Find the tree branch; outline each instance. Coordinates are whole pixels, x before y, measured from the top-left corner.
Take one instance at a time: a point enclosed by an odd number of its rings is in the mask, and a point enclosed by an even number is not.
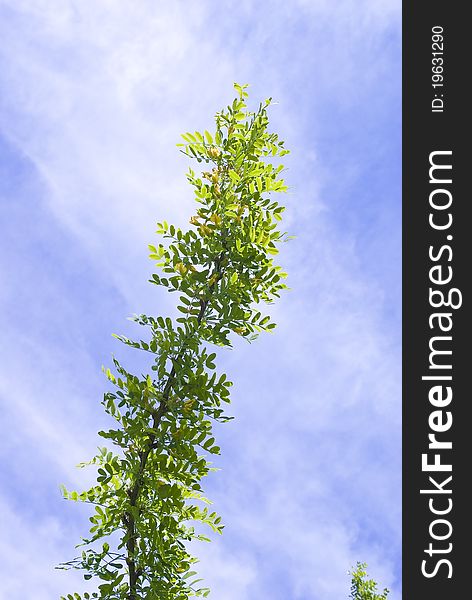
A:
[[[136,521],[131,511],[126,511],[123,518],[127,534],[126,546],[128,554],[126,561],[129,569],[129,581],[130,585],[129,600],[137,600],[137,582],[143,570],[137,569],[135,557],[137,536],[136,527]],[[150,433],[146,450],[140,452],[140,464],[134,484],[128,491],[131,506],[135,508],[142,488],[143,478],[149,457],[153,450],[157,448],[156,441],[156,433]],[[176,368],[186,349],[185,343],[180,350],[169,375],[157,410],[153,414],[152,429],[157,430],[161,421],[167,410],[167,404],[177,372]],[[197,317],[197,327],[193,333],[195,335],[204,317],[212,295],[217,284],[223,276],[222,265],[224,254],[223,250],[214,261],[216,278],[208,289],[210,297],[200,303],[200,311]],[[225,248],[225,238],[222,244]]]

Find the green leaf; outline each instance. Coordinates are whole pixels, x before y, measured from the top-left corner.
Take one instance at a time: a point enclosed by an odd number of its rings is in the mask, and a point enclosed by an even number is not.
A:
[[[114,390],[105,392],[102,403],[106,412],[115,419],[116,427],[98,434],[118,449],[103,447],[89,463],[97,469],[95,485],[80,493],[61,488],[64,498],[91,503],[90,536],[79,544],[87,550],[61,568],[83,568],[85,579],[100,578],[99,591],[84,594],[84,599],[124,599],[131,595],[128,573],[133,562],[137,573],[136,597],[147,595],[178,600],[208,596],[209,589],[197,587],[200,581],[192,570],[195,559],[189,552],[192,540],[210,540],[198,530],[202,522],[219,534],[224,528],[216,512],[209,512],[201,482],[214,468],[210,460],[221,451],[214,438],[213,425],[231,420],[224,408],[230,401],[231,383],[225,373],[217,376],[215,347],[230,347],[233,332],[252,342],[259,331],[270,330],[276,325],[253,307],[260,302],[272,302],[286,286],[279,281],[285,275],[271,257],[278,253],[276,245],[288,237],[277,228],[283,211],[271,194],[288,189],[280,177],[282,167],[269,164],[270,155],[283,155],[283,143],[268,128],[267,101],[251,112],[246,106],[247,85],[235,84],[237,97],[217,115],[215,133],[184,132],[180,151],[203,165],[188,170],[187,178],[197,203],[186,230],[164,221],[156,223],[160,243],[149,244],[150,256],[159,272],[151,275],[149,281],[178,294],[176,303],[167,303],[158,295],[154,306],[176,308],[177,318],[139,314],[131,318],[135,325],[146,328],[146,335],[114,336],[128,347],[152,353],[150,364],[140,364],[139,374],[130,373],[114,358],[115,370],[103,369]],[[75,600],[81,597],[76,593],[66,597]]]

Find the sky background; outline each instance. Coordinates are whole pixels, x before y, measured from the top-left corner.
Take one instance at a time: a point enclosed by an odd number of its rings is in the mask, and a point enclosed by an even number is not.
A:
[[[0,350],[0,402],[3,427],[0,442],[0,599],[47,600],[88,588],[80,573],[53,570],[55,564],[75,557],[74,545],[87,533],[89,509],[61,499],[59,484],[82,488],[92,481],[93,474],[73,466],[92,457],[103,441],[95,432],[109,424],[99,404],[106,384],[100,366],[110,365],[113,352],[129,366],[135,359],[110,334],[142,334],[125,318],[134,313],[168,314],[173,299],[146,282],[153,270],[146,244],[155,242],[155,222],[161,218],[185,227],[194,209],[192,191],[185,178],[188,161],[175,147],[181,132],[213,128],[213,114],[233,99],[232,82],[249,83],[252,106],[270,95],[278,102],[270,111],[271,124],[292,151],[286,159],[289,194],[281,198],[287,206],[285,229],[298,238],[283,247],[279,260],[289,273],[290,290],[273,309],[276,333],[221,353],[218,366],[234,380],[232,412],[237,418],[217,431],[223,453],[204,487],[227,526],[222,537],[196,548],[202,572],[215,600],[341,600],[349,596],[349,569],[359,560],[368,561],[370,574],[392,590],[391,600],[400,600],[401,524],[401,258],[401,3],[397,0],[319,0],[212,2],[97,0],[0,0]]]

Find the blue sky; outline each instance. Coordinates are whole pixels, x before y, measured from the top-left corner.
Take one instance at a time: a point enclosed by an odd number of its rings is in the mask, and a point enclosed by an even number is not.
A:
[[[4,425],[0,445],[0,598],[44,600],[87,588],[80,574],[52,570],[56,563],[74,557],[74,546],[87,531],[87,507],[62,501],[58,484],[81,487],[90,483],[93,474],[73,467],[92,456],[101,440],[95,434],[106,422],[99,404],[105,385],[100,366],[110,364],[112,353],[133,360],[110,334],[134,332],[126,317],[134,313],[167,314],[172,305],[147,282],[153,264],[147,259],[147,244],[154,241],[155,222],[163,218],[184,226],[192,212],[192,193],[185,179],[187,163],[175,147],[182,131],[211,128],[213,114],[233,98],[232,82],[248,82],[253,103],[270,95],[278,102],[271,110],[272,125],[293,152],[287,157],[286,229],[298,238],[284,247],[280,260],[289,272],[291,289],[272,310],[279,325],[275,333],[221,355],[219,365],[235,381],[232,410],[236,420],[217,431],[223,452],[217,463],[223,469],[208,480],[205,488],[227,525],[223,537],[199,547],[200,569],[217,600],[338,600],[349,596],[348,569],[358,560],[367,560],[371,574],[393,590],[392,600],[400,599],[401,489],[401,273],[400,269],[401,217],[401,4],[396,0],[257,2],[170,2],[97,0],[93,2],[0,0],[0,217],[1,221],[0,290],[0,399]]]

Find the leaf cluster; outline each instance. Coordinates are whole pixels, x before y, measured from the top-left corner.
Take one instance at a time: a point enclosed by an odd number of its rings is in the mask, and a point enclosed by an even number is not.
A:
[[[386,587],[381,594],[377,589],[377,583],[372,579],[367,579],[367,564],[362,562],[358,562],[355,570],[351,574],[352,577],[351,582],[351,589],[350,596],[351,600],[387,600],[389,591]]]
[[[103,370],[112,386],[101,402],[116,425],[98,434],[114,448],[103,447],[89,463],[97,469],[96,484],[84,492],[62,490],[65,499],[93,504],[89,536],[81,540],[82,554],[59,567],[83,569],[85,579],[98,578],[99,584],[97,592],[65,596],[74,599],[131,600],[144,599],[177,600],[209,595],[192,569],[196,560],[187,549],[191,540],[209,540],[201,531],[201,523],[220,534],[224,526],[204,494],[201,481],[212,469],[211,457],[221,452],[212,433],[213,423],[231,420],[225,411],[232,384],[224,373],[217,373],[215,346],[231,347],[234,335],[253,341],[261,331],[270,331],[276,326],[260,307],[261,303],[271,303],[285,287],[285,273],[274,261],[280,243],[288,237],[278,227],[284,208],[270,197],[272,193],[286,191],[278,158],[287,153],[283,142],[268,129],[268,99],[254,111],[248,110],[246,86],[235,85],[237,96],[230,105],[216,115],[216,131],[184,133],[181,151],[203,165],[204,171],[197,173],[190,168],[187,178],[194,191],[197,208],[186,231],[164,221],[158,223],[159,242],[149,246],[156,270],[149,281],[177,295],[178,318],[138,315],[133,320],[147,332],[140,340],[116,335],[122,343],[152,355],[150,372],[139,376],[131,373],[115,358],[113,369]]]

